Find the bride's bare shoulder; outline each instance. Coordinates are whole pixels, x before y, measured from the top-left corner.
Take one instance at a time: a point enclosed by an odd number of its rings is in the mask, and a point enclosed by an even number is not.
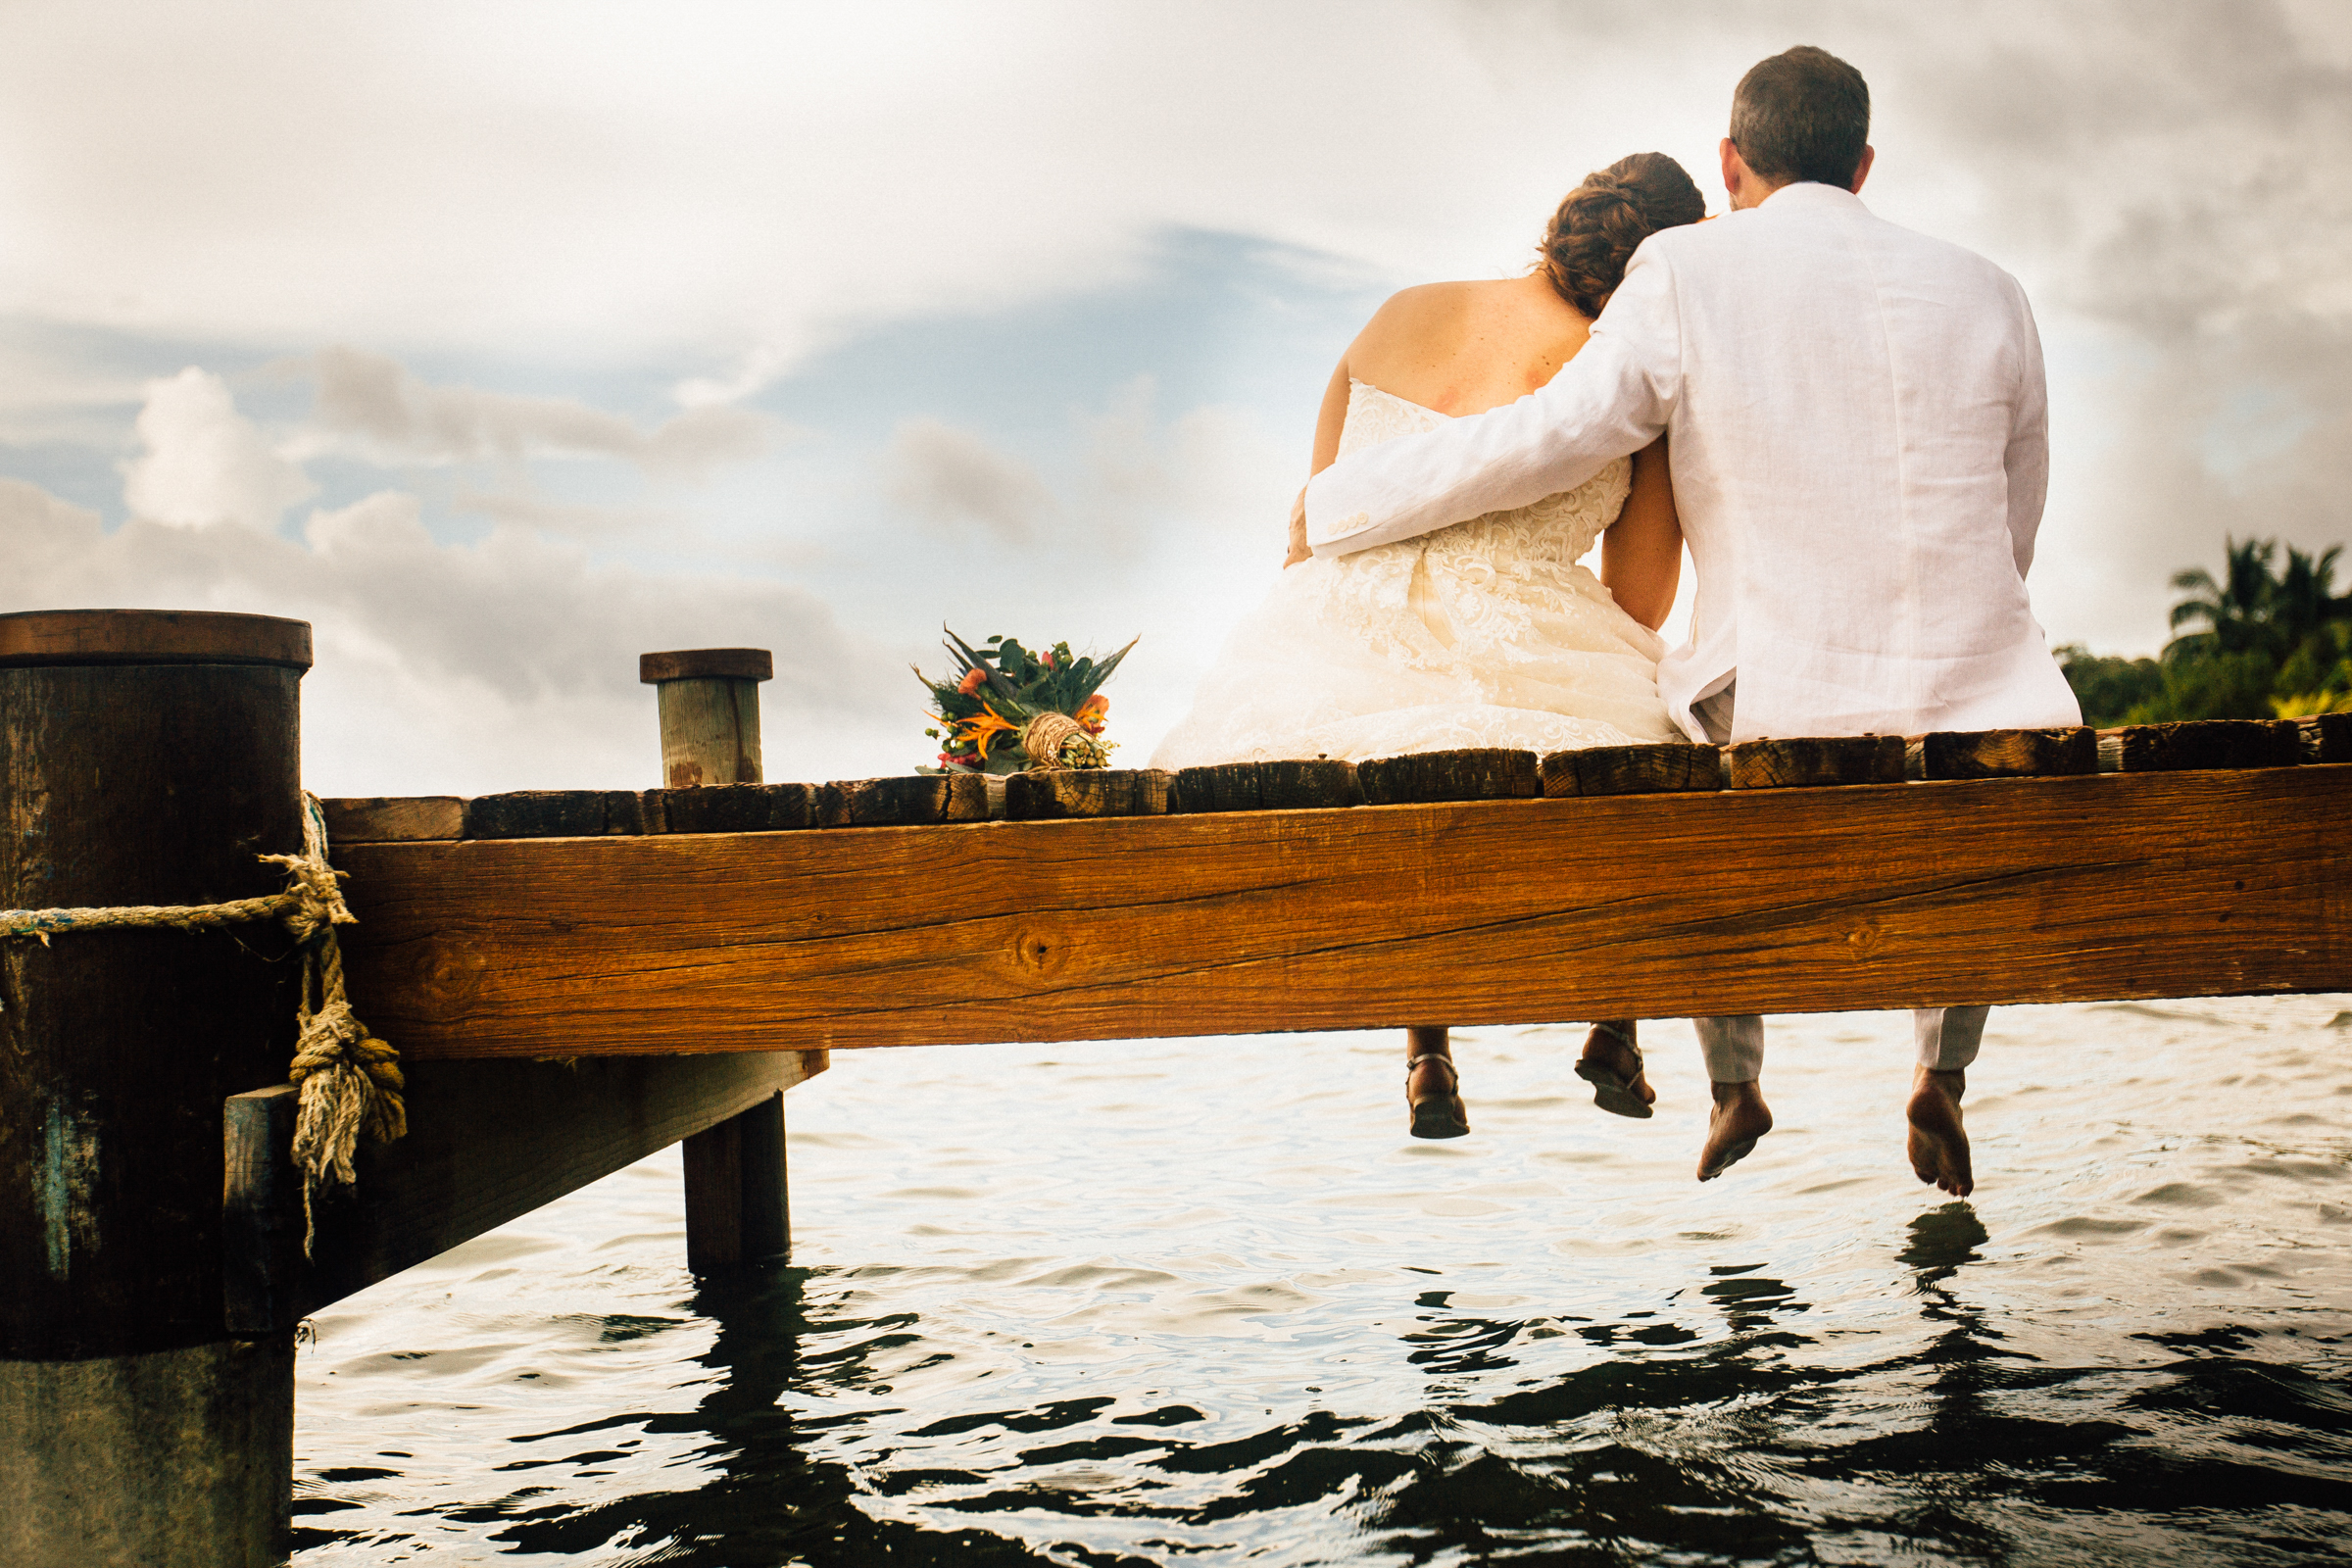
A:
[[[1437,282],[1401,290],[1383,304],[1348,351],[1346,373],[1444,413],[1462,414],[1510,401],[1544,382],[1583,343],[1587,322],[1539,276],[1509,279]]]

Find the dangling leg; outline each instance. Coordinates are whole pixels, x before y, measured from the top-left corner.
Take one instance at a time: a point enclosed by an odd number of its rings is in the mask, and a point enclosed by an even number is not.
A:
[[[1960,1104],[1966,1090],[1966,1069],[1977,1055],[1989,1007],[1983,1006],[1915,1009],[1914,1016],[1919,1054],[1906,1115],[1909,1124],[1907,1152],[1917,1178],[1958,1198],[1973,1193],[1973,1166]]]
[[[1714,1102],[1707,1138],[1698,1162],[1697,1180],[1710,1181],[1752,1152],[1757,1142],[1773,1127],[1773,1118],[1761,1093],[1759,1080],[1763,1056],[1763,1023],[1760,1014],[1693,1018],[1709,1073]]]
[[[1641,1119],[1650,1118],[1656,1095],[1644,1076],[1643,1060],[1637,1039],[1636,1020],[1594,1021],[1575,1069],[1578,1076],[1594,1085],[1594,1102],[1598,1107],[1613,1114]]]
[[[1458,1092],[1458,1074],[1451,1059],[1447,1027],[1408,1027],[1407,1097],[1411,1117],[1410,1132],[1415,1138],[1438,1139],[1460,1137],[1469,1132],[1465,1105]]]

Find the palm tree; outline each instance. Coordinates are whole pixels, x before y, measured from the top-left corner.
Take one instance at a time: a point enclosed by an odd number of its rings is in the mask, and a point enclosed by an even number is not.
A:
[[[2285,571],[2273,570],[2278,547],[2277,540],[2228,540],[2224,577],[2219,581],[2202,566],[2176,572],[2170,584],[2190,596],[2174,605],[2169,620],[2174,628],[2202,621],[2204,629],[2181,634],[2166,647],[2164,658],[2169,664],[2230,654],[2258,653],[2282,663],[2330,621],[2352,618],[2352,596],[2332,596],[2332,574],[2343,548],[2336,545],[2314,557],[2288,545]]]

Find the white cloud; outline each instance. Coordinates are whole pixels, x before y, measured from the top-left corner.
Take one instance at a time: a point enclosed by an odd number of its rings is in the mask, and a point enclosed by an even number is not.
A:
[[[773,421],[754,412],[714,405],[692,408],[647,432],[621,417],[569,399],[514,396],[465,386],[429,386],[389,356],[333,346],[315,355],[310,363],[317,386],[313,445],[351,444],[381,462],[460,463],[499,460],[512,464],[530,456],[610,457],[629,460],[651,472],[699,476],[717,465],[754,460],[766,450]]]
[[[220,377],[191,366],[173,376],[147,381],[136,429],[145,451],[126,467],[124,499],[135,514],[153,521],[187,526],[233,523],[264,531],[273,530],[286,508],[317,493],[303,470],[274,452],[255,425],[236,412],[232,395]]]
[[[512,788],[645,787],[660,781],[653,701],[636,679],[635,655],[666,647],[752,645],[775,650],[778,678],[762,686],[769,777],[794,778],[903,770],[920,756],[921,739],[894,703],[904,658],[846,633],[822,603],[779,581],[648,571],[592,561],[583,551],[505,528],[472,545],[440,545],[421,526],[416,497],[391,491],[310,516],[299,542],[234,520],[197,531],[134,519],[108,534],[96,515],[21,481],[0,479],[0,610],[89,604],[250,612],[311,620],[318,663],[306,682],[306,781],[325,794],[473,793]]]
[[[1051,492],[1032,466],[996,449],[972,431],[929,417],[905,421],[896,430],[887,458],[890,499],[935,526],[946,528],[968,522],[977,523],[1006,545],[1036,542],[1055,506]]]

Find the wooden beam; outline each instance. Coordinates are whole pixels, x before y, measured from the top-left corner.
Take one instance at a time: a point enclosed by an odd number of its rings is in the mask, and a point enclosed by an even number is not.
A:
[[[355,1004],[408,1058],[702,1052],[1171,1036],[1387,1026],[1434,1017],[1460,1024],[2352,989],[2352,765],[2246,771],[2122,774],[958,825],[824,833],[351,846],[337,854],[360,923],[345,936]]]
[[[226,1100],[223,1142],[231,1156],[225,1186],[224,1289],[228,1329],[242,1334],[282,1331],[307,1314],[745,1111],[763,1113],[781,1092],[827,1067],[825,1053],[794,1051],[760,1054],[630,1059],[422,1061],[408,1066],[409,1133],[394,1144],[361,1148],[357,1189],[331,1188],[319,1200],[314,1258],[302,1261],[302,1178],[290,1159],[292,1087],[280,1086]],[[780,1183],[772,1205],[752,1214],[755,1242],[783,1230]]]

